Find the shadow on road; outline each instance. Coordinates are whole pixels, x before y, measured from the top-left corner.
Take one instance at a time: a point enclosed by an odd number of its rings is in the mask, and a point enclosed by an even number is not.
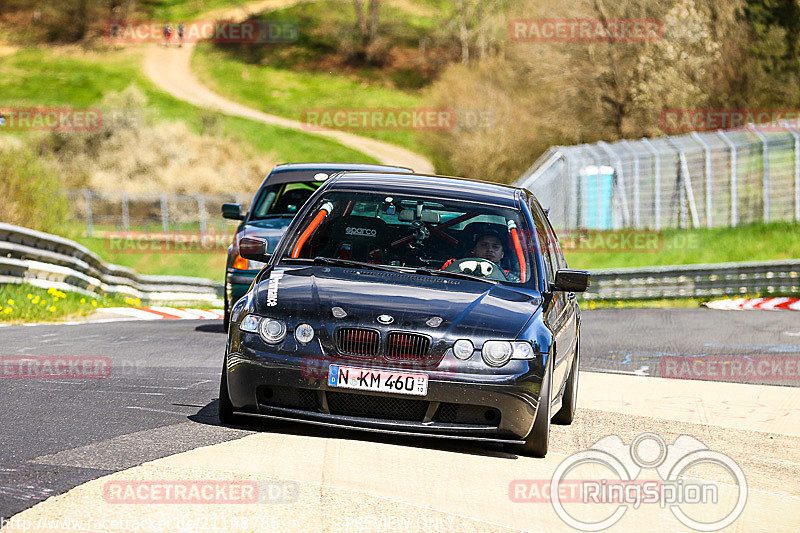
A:
[[[490,443],[473,443],[451,439],[409,436],[376,433],[353,428],[334,428],[284,421],[242,417],[242,422],[223,426],[237,429],[327,439],[353,440],[428,449],[463,454],[510,459],[516,459],[518,455],[504,451],[500,444]],[[202,408],[195,414],[188,417],[191,421],[207,425],[222,426],[218,418],[218,398]]]
[[[226,333],[222,323],[220,321],[219,323],[207,324],[198,325],[195,329],[195,331],[207,333]]]

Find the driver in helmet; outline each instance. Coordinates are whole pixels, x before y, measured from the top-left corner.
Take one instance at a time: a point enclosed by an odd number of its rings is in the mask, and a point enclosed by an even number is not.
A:
[[[488,229],[475,235],[475,243],[468,255],[468,257],[484,259],[497,265],[501,265],[501,261],[505,256],[505,249],[502,236],[495,230]],[[442,267],[442,271],[457,262],[456,258],[453,258],[447,261]],[[503,269],[506,278],[510,280],[516,277],[507,270]]]

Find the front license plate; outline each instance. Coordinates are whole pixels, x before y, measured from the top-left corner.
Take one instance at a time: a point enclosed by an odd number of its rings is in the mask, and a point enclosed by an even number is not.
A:
[[[420,373],[410,373],[386,371],[337,365],[329,365],[328,386],[335,387],[371,391],[422,396],[427,395],[428,381],[428,375]]]

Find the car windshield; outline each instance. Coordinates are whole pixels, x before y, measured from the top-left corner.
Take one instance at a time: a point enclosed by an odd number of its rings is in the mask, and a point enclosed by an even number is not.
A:
[[[282,183],[265,186],[256,200],[253,211],[252,219],[262,219],[276,217],[293,217],[313,193],[322,184],[321,180],[312,182],[298,182]]]
[[[427,274],[457,277],[471,276],[494,282],[518,284],[535,281],[534,263],[529,254],[531,234],[524,217],[515,209],[485,204],[436,198],[427,198],[391,193],[333,191],[319,199],[290,236],[282,261],[311,261],[317,258],[317,263],[346,266],[346,262],[417,270]],[[322,257],[335,261],[321,261]]]

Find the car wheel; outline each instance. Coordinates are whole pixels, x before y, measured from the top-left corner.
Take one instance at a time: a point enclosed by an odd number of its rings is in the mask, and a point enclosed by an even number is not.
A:
[[[551,415],[551,388],[552,362],[549,362],[550,369],[546,372],[543,380],[540,398],[540,404],[538,408],[532,430],[525,440],[524,444],[514,446],[511,450],[520,455],[540,458],[545,456],[548,450]],[[553,354],[551,353],[550,359],[553,360]]]
[[[572,423],[577,407],[577,399],[579,370],[580,336],[576,340],[576,345],[575,352],[569,378],[565,386],[562,401],[562,407],[553,418],[553,422],[560,425],[568,425]]]
[[[218,407],[219,421],[224,425],[232,424],[236,422],[237,418],[234,414],[234,409],[229,394],[227,380],[227,356],[222,369],[220,384]]]

